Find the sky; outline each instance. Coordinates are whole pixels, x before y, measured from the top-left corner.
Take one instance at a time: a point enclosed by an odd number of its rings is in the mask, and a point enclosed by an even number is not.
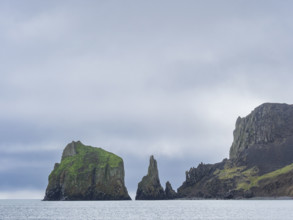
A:
[[[250,0],[207,0],[203,1],[191,0],[122,0],[50,1],[28,0],[2,0],[0,4],[0,63],[0,199],[13,198],[43,198],[48,181],[48,177],[56,162],[60,161],[63,149],[69,142],[80,140],[85,144],[105,149],[122,157],[125,165],[125,181],[129,192],[133,196],[142,177],[146,175],[150,155],[154,155],[158,162],[160,179],[163,186],[168,179],[176,190],[185,181],[185,171],[201,162],[214,163],[228,158],[237,116],[245,117],[256,107],[264,102],[293,103],[293,43],[292,39],[293,27],[292,1]]]

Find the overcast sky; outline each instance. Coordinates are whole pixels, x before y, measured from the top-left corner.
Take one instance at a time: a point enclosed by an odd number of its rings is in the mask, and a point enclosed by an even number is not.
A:
[[[126,173],[126,184],[132,195],[136,190],[137,184],[146,173],[150,154],[154,154],[157,159],[162,186],[169,179],[175,189],[185,180],[185,171],[201,162],[208,163],[218,162],[227,157],[233,138],[233,130],[238,116],[244,117],[260,104],[267,102],[293,103],[293,45],[292,41],[293,27],[292,1],[246,0],[201,1],[173,0],[74,1],[4,0],[0,2],[0,107],[0,198],[42,198],[55,162],[59,162],[64,148],[71,140],[80,140],[85,144],[103,148],[124,158]]]

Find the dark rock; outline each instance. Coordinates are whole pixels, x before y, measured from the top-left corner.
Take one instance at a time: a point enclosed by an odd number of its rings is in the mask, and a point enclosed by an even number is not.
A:
[[[274,177],[268,178],[264,178],[259,181],[257,186],[251,188],[251,192],[252,192],[254,196],[278,197],[282,196],[293,197],[293,167],[289,172],[281,173],[281,174]],[[280,170],[284,170],[284,167],[283,169]],[[277,170],[277,171],[281,172],[278,170]]]
[[[209,198],[213,198],[224,197],[224,195],[228,189],[228,182],[223,181],[215,177],[214,173],[218,170],[223,169],[225,164],[229,163],[225,160],[219,163],[213,164],[206,164],[200,163],[197,168],[192,168],[188,171],[186,171],[186,179],[183,183],[178,189],[178,197],[190,197]]]
[[[254,197],[254,193],[250,190],[248,190],[244,192],[243,195],[244,198],[250,198]]]
[[[256,166],[260,169],[260,173],[266,173],[280,168],[289,164],[293,163],[293,105],[265,103],[255,109],[246,117],[237,119],[236,127],[233,133],[234,137],[234,140],[230,149],[230,159],[234,161],[240,166],[244,165],[250,167]]]
[[[221,163],[213,164],[199,164],[197,168],[192,168],[186,172],[186,179],[180,188],[178,188],[178,196],[189,198],[195,197],[206,198],[213,198],[230,199],[241,198],[262,197],[293,196],[293,105],[265,103],[255,109],[246,117],[237,119],[233,142],[230,151],[230,159],[224,159]]]
[[[226,193],[225,193],[223,197],[225,198],[223,199],[231,199],[235,197],[235,190],[230,190]]]
[[[168,181],[166,182],[165,193],[165,198],[168,199],[173,199],[177,198],[177,194],[173,189],[170,182]]]
[[[188,185],[193,185],[198,182],[203,178],[209,175],[214,169],[213,170],[213,165],[200,163],[197,168],[190,168],[190,170],[185,172],[186,176],[186,179],[185,184]]]
[[[124,183],[124,167],[122,158],[115,155],[102,149],[84,145],[79,141],[77,142],[73,142],[67,145],[63,152],[61,163],[56,163],[49,177],[49,181],[44,200],[130,200],[127,190]]]
[[[150,158],[150,163],[148,169],[148,174],[142,178],[141,182],[139,182],[138,187],[136,194],[136,200],[161,200],[165,199],[165,193],[160,183],[158,170],[157,166],[157,162],[152,155]]]

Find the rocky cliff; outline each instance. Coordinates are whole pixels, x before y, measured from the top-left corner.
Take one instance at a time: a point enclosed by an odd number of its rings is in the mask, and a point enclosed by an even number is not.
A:
[[[142,178],[141,182],[139,182],[138,187],[136,194],[136,200],[161,200],[166,198],[163,188],[160,183],[158,170],[157,166],[157,162],[154,158],[154,156],[151,156],[147,175]]]
[[[124,167],[122,158],[115,155],[102,149],[84,145],[79,141],[77,142],[73,142],[67,145],[64,150],[62,156],[61,163],[56,163],[53,170],[49,176],[49,181],[44,200],[130,200],[127,190],[124,183]]]
[[[219,163],[215,164],[201,164],[196,168],[192,168],[186,172],[186,179],[183,184],[178,190],[178,196],[183,197],[218,198],[249,198],[255,196],[293,196],[293,105],[281,104],[265,103],[255,109],[246,117],[237,119],[234,133],[234,139],[230,151],[230,159],[226,159]]]
[[[234,136],[234,140],[230,149],[230,159],[241,166],[258,166],[261,173],[264,173],[275,170],[291,163],[293,163],[293,105],[266,103],[253,110],[246,118],[238,118],[236,122],[236,127],[233,134]]]

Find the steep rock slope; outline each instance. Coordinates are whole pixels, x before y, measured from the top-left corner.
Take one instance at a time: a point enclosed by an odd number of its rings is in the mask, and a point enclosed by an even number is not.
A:
[[[67,145],[64,150],[62,156],[61,163],[56,163],[53,170],[49,176],[49,181],[44,200],[129,200],[130,198],[124,183],[124,166],[122,158],[119,157],[112,153],[106,151],[102,149],[84,145],[79,141],[77,142],[73,142]]]
[[[221,198],[249,198],[255,196],[293,196],[293,105],[281,104],[265,103],[255,109],[246,117],[237,119],[233,142],[230,151],[230,160],[226,159],[219,163],[215,164],[201,164],[196,168],[192,168],[186,172],[186,179],[183,184],[178,190],[179,197]]]
[[[234,136],[234,140],[230,149],[230,159],[239,165],[250,166],[248,167],[257,166],[263,174],[264,173],[278,169],[293,162],[293,105],[266,103],[254,109],[251,114],[244,118],[237,118],[236,127],[233,134]]]

